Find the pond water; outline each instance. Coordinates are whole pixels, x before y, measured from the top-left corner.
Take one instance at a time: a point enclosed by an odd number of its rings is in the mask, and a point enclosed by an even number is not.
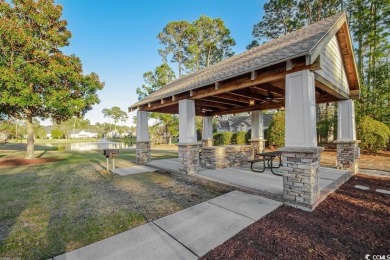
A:
[[[55,144],[45,144],[48,146],[56,147],[60,150],[71,151],[90,151],[94,150],[115,149],[125,149],[134,148],[136,144],[132,144],[120,142],[100,141],[97,142],[81,142],[77,143]]]

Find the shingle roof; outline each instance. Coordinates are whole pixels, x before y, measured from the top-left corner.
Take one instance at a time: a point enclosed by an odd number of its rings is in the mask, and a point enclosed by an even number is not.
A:
[[[231,126],[231,127],[235,127],[246,121],[249,117],[250,119],[250,116],[239,116],[234,118],[232,123]]]
[[[226,59],[220,62],[183,77],[170,83],[129,107],[134,109],[138,106],[187,91],[205,86],[256,70],[298,57],[310,54],[321,41],[339,20],[346,17],[344,13],[340,13],[314,24],[309,25],[301,29],[275,39],[257,47],[251,49],[240,54]]]
[[[220,123],[220,129],[224,128],[229,129],[230,129],[229,125],[229,121],[227,120],[222,120],[218,123]]]

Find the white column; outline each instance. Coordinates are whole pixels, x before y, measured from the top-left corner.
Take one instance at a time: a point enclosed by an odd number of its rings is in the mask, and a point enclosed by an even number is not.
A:
[[[212,121],[212,117],[210,116],[206,116],[204,117],[203,118],[203,123],[202,136],[202,140],[211,139],[213,139],[213,134]]]
[[[304,70],[286,75],[286,84],[285,113],[285,147],[317,147],[316,128],[316,114],[315,91],[314,74],[308,70]]]
[[[186,99],[187,100],[180,100],[179,103],[179,143],[196,143],[197,141],[196,127],[195,118],[195,104],[194,100],[190,100]]]
[[[252,125],[251,130],[251,138],[252,140],[263,139],[264,137],[263,119],[263,115],[262,111],[252,111],[251,114]]]
[[[355,115],[354,105],[354,101],[352,100],[345,100],[343,101],[339,101],[338,104],[338,126],[337,141],[355,141],[356,139]]]
[[[136,135],[136,138],[138,142],[143,142],[143,141],[147,142],[149,141],[148,124],[148,112],[144,111],[139,111],[138,109],[137,114]]]

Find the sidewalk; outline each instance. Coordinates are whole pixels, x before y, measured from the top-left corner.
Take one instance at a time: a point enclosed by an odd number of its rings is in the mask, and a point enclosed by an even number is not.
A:
[[[236,234],[243,229],[277,208],[282,204],[276,201],[238,191],[234,191],[218,197],[133,229],[65,254],[55,257],[54,260],[71,259],[196,259],[222,243]]]

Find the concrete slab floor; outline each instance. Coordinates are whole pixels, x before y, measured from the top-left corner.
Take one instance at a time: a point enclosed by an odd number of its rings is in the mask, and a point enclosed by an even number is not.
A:
[[[263,173],[258,173],[251,171],[249,164],[238,167],[228,168],[215,170],[209,169],[202,169],[195,175],[199,177],[234,186],[238,188],[247,188],[253,191],[257,191],[261,194],[271,194],[272,196],[267,196],[275,199],[283,195],[283,181],[281,176],[274,175],[268,169]],[[326,188],[344,175],[348,173],[347,171],[332,168],[320,167],[319,170],[319,178],[320,176],[319,185],[321,190]],[[179,163],[177,158],[169,158],[171,159],[154,160],[149,163],[150,166],[176,172],[178,173]]]

